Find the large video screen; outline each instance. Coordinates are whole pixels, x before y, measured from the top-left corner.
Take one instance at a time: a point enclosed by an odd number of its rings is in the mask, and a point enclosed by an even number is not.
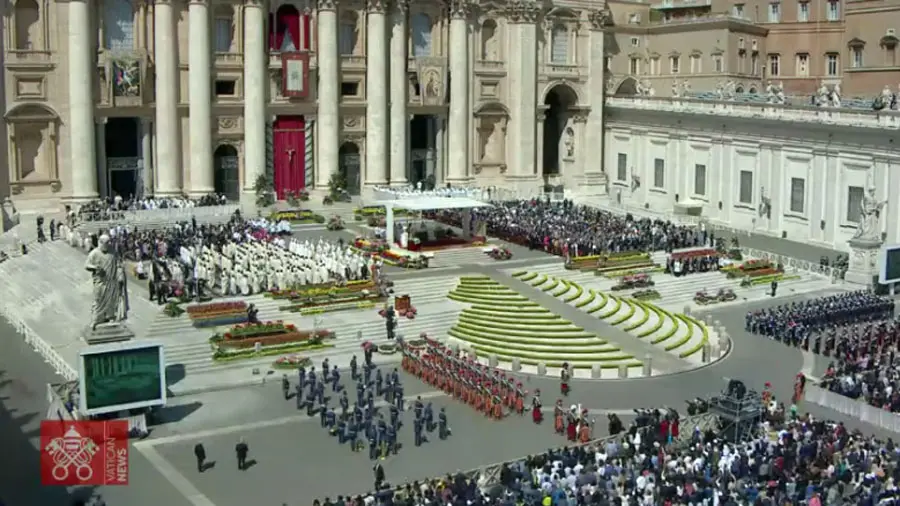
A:
[[[92,346],[81,353],[80,375],[81,397],[80,407],[83,414],[92,415],[166,404],[165,362],[162,346],[154,343],[128,342],[109,345]]]

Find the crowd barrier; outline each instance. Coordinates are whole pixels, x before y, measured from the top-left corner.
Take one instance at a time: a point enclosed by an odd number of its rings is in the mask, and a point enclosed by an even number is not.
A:
[[[166,223],[184,221],[189,221],[193,218],[200,220],[214,218],[228,218],[241,208],[239,204],[228,204],[224,205],[189,207],[178,207],[140,210],[81,212],[77,214],[77,220],[81,223],[88,223],[100,225],[155,223]]]
[[[14,304],[10,302],[4,302],[0,307],[0,311],[4,317],[36,352],[41,355],[50,366],[61,376],[68,381],[75,381],[78,377],[78,372],[69,364],[47,343],[23,321],[17,315],[18,311]]]
[[[804,394],[804,400],[837,412],[891,432],[900,434],[900,415],[839,394],[814,385],[808,385]]]
[[[823,266],[816,262],[812,262],[752,248],[745,247],[741,247],[740,250],[743,256],[756,259],[768,260],[774,263],[783,265],[786,272],[803,272],[826,277],[834,284],[840,282],[840,269],[829,266]]]

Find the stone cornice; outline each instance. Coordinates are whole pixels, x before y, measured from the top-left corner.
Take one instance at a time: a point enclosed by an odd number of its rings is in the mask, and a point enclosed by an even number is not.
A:
[[[510,23],[517,24],[532,24],[536,23],[541,13],[541,9],[538,3],[530,0],[512,0],[509,4],[506,10],[506,14]]]
[[[451,19],[468,19],[472,12],[472,4],[467,0],[450,0],[448,3],[449,12]]]
[[[335,11],[338,6],[338,0],[317,0],[317,9],[320,11]]]
[[[375,13],[384,14],[387,10],[388,4],[387,0],[366,0],[366,6],[367,12],[371,13]]]

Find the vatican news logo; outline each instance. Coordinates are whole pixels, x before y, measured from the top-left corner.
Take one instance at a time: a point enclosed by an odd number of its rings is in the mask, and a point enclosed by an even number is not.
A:
[[[128,421],[42,421],[40,428],[41,460],[40,459],[42,485],[60,485],[67,486],[90,485],[127,485],[129,480],[128,437]]]

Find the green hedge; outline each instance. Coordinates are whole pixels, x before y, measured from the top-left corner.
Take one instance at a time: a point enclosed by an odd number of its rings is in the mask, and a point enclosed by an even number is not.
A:
[[[505,312],[514,310],[518,316],[525,318],[532,314],[536,314],[540,315],[551,314],[549,311],[535,303],[532,303],[528,306],[511,308],[502,310]],[[486,305],[478,303],[472,306],[470,309],[476,311],[496,312],[497,308],[492,305]]]
[[[529,283],[532,287],[538,287],[548,281],[548,276],[544,275],[539,275],[537,278]]]
[[[553,297],[559,298],[570,290],[570,286],[565,280],[560,280],[560,285],[557,289],[550,292]]]
[[[473,297],[483,297],[489,299],[516,299],[529,300],[516,292],[506,290],[490,290],[474,289],[469,287],[459,286],[453,291],[461,295]]]
[[[575,331],[569,335],[551,335],[538,329],[529,330],[525,329],[518,330],[506,329],[481,328],[481,325],[467,322],[457,322],[456,327],[465,328],[467,332],[471,332],[483,338],[496,338],[501,340],[507,337],[542,339],[555,339],[559,340],[570,339],[587,339],[596,337],[595,335],[587,332],[582,332],[579,334]]]
[[[590,289],[588,298],[585,299],[576,303],[575,307],[580,309],[592,303],[596,299],[597,293]]]
[[[644,304],[644,308],[648,308],[656,314],[658,318],[657,323],[652,327],[637,334],[637,337],[641,338],[645,338],[659,331],[667,320],[668,319],[674,323],[674,328],[677,328],[677,323],[666,312],[655,306],[647,304]]]
[[[593,314],[601,310],[607,305],[609,301],[609,297],[605,293],[597,291],[591,291],[600,298],[599,302],[596,306],[586,309],[587,314]]]
[[[510,275],[513,277],[516,278],[520,278],[528,274],[529,274],[528,271],[523,270],[521,271],[517,271]]]
[[[628,332],[631,332],[642,326],[648,322],[650,317],[651,313],[648,308],[638,302],[639,301],[631,300],[632,307],[639,308],[643,311],[643,316],[636,322],[628,325],[623,329]]]
[[[704,324],[692,317],[683,315],[684,320],[698,326],[702,333],[702,339],[698,344],[678,354],[682,358],[686,358],[691,356],[702,350],[703,346],[708,343],[709,337],[709,333],[708,329]]]
[[[570,282],[566,282],[570,289],[573,288],[575,289],[575,293],[569,296],[563,297],[563,302],[570,303],[580,298],[584,294],[584,289],[580,285]]]
[[[506,349],[520,351],[528,353],[535,352],[555,353],[559,352],[560,346],[531,339],[501,340],[481,337],[473,335],[466,330],[454,326],[449,332],[456,339],[472,345],[485,346],[494,348],[499,347]],[[620,351],[616,346],[607,344],[576,344],[566,345],[576,350],[561,350],[578,355],[593,353],[608,353]]]
[[[607,298],[613,300],[614,305],[612,309],[599,315],[598,314],[598,318],[606,320],[605,319],[609,318],[615,314],[619,311],[622,305],[622,300],[618,297],[611,295],[607,295]]]
[[[499,357],[503,356],[513,358],[537,360],[558,360],[562,362],[616,362],[634,359],[633,355],[623,354],[603,356],[583,357],[577,355],[588,355],[588,353],[580,354],[556,353],[550,357],[539,352],[525,351],[516,350],[512,353],[505,349],[488,346],[472,344],[472,346],[475,350],[479,350],[489,354],[494,354]],[[594,353],[594,355],[603,355],[603,353]]]
[[[516,276],[520,281],[527,282],[537,278],[538,274],[536,273],[525,273],[524,275],[520,276]]]
[[[686,335],[665,345],[664,348],[667,351],[673,351],[682,346],[686,344],[693,336],[694,330],[692,325],[685,319],[684,315],[675,315],[676,318],[687,325],[688,331]]]
[[[619,325],[625,322],[631,318],[634,314],[636,310],[634,305],[629,301],[625,299],[621,299],[621,302],[625,304],[626,308],[624,315],[615,316],[611,314],[612,318],[608,323],[612,325]]]
[[[515,325],[538,325],[542,328],[570,326],[571,323],[559,317],[554,318],[534,317],[524,317],[511,313],[502,313],[490,314],[472,313],[465,310],[460,313],[459,318],[463,318],[480,321],[489,320],[493,323],[503,324],[504,323]]]
[[[486,275],[476,275],[474,276],[462,276],[459,278],[461,282],[472,281],[490,281],[496,283],[492,278]]]
[[[600,365],[601,369],[616,369],[621,365],[625,365],[628,367],[640,367],[644,364],[638,360],[630,360],[614,364],[599,364],[593,361],[579,361],[571,360],[564,362],[548,361],[542,361],[502,355],[494,353],[500,360],[509,361],[513,358],[519,358],[521,364],[525,365],[534,366],[543,363],[546,367],[555,368],[561,367],[566,362],[571,367],[577,369],[590,369],[595,365]],[[487,358],[491,353],[482,351],[474,347],[473,349],[476,355],[483,358]]]
[[[528,301],[508,301],[490,300],[483,297],[474,297],[458,294],[451,292],[448,296],[449,299],[459,302],[476,305],[482,305],[489,304],[493,306],[500,306],[509,308],[522,307],[537,307],[538,304]]]
[[[548,292],[555,289],[560,285],[560,281],[558,279],[554,278],[550,278],[548,279],[549,283],[547,286],[538,286],[542,291],[547,292]]]
[[[553,326],[543,325],[539,322],[532,325],[519,323],[518,325],[507,324],[479,319],[466,318],[461,315],[457,323],[459,325],[465,325],[472,328],[477,331],[482,330],[482,326],[486,330],[507,332],[513,335],[520,333],[530,336],[536,333],[540,336],[542,333],[553,334],[546,337],[551,338],[556,338],[569,337],[561,334],[576,335],[580,334],[590,336],[594,334],[585,333],[585,330],[574,325],[567,327],[556,325]]]
[[[461,314],[478,318],[493,318],[499,321],[505,319],[521,322],[524,320],[530,320],[551,322],[557,322],[563,319],[559,316],[549,312],[539,313],[525,313],[517,311],[491,310],[482,310],[470,308],[462,310]]]
[[[672,329],[671,329],[664,334],[652,340],[652,344],[659,344],[664,342],[670,339],[677,333],[683,322],[677,315],[673,315],[667,312],[667,313],[672,319],[675,324]],[[692,327],[688,325],[687,328],[687,339],[689,340],[693,333]],[[679,345],[684,343],[682,341]]]

